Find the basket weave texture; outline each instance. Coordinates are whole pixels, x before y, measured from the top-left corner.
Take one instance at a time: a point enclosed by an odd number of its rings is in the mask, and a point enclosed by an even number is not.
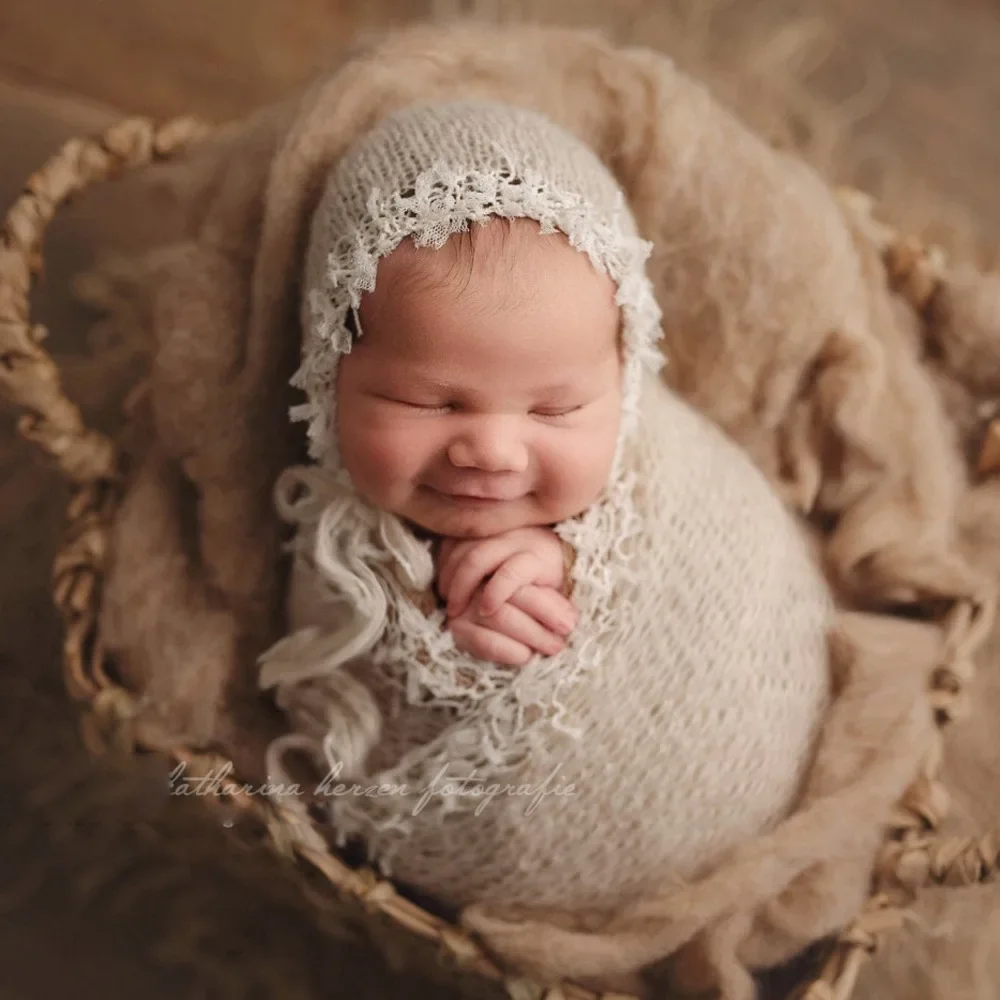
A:
[[[0,230],[0,397],[20,413],[19,432],[41,450],[73,487],[64,539],[53,570],[53,598],[64,622],[63,661],[67,692],[82,705],[81,725],[85,743],[92,753],[153,751],[185,765],[190,778],[217,773],[224,760],[180,746],[153,744],[130,725],[137,699],[108,673],[97,627],[110,523],[122,494],[123,477],[115,442],[86,426],[77,407],[64,395],[58,367],[42,346],[47,331],[32,322],[28,303],[32,280],[41,270],[43,238],[58,208],[91,185],[182,153],[207,135],[210,128],[188,117],[158,124],[142,118],[124,120],[100,136],[71,140],[28,180]],[[940,780],[941,740],[897,809],[874,872],[871,895],[863,911],[826,949],[824,963],[814,978],[797,984],[793,994],[803,1000],[848,1000],[865,957],[901,922],[919,890],[928,885],[963,886],[992,880],[1000,867],[1000,831],[977,838],[947,838],[935,832],[948,810],[948,795]],[[433,944],[443,961],[489,981],[517,1000],[587,1000],[595,994],[571,984],[545,988],[508,975],[461,929],[422,909],[368,869],[353,869],[331,851],[316,831],[266,798],[240,791],[236,777],[226,793],[205,799],[251,813],[263,826],[274,849],[328,883],[333,891],[352,896],[408,933]],[[959,716],[973,671],[972,655],[986,628],[974,606],[957,605],[946,620],[952,666],[938,674],[929,693],[941,730]],[[882,252],[894,289],[919,309],[929,301],[936,288],[938,261],[917,241],[886,231]],[[981,476],[1000,472],[1000,421],[988,429],[979,465]],[[857,201],[856,192],[842,192],[846,201]]]

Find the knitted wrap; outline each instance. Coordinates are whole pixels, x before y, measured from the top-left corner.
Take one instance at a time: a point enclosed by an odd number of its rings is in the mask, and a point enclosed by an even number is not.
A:
[[[489,102],[465,101],[407,107],[385,118],[335,164],[315,216],[306,265],[303,360],[294,382],[307,396],[292,415],[308,422],[312,466],[287,469],[276,490],[279,510],[297,528],[289,612],[291,633],[263,656],[261,680],[289,715],[291,733],[271,746],[270,771],[279,778],[286,749],[306,748],[337,780],[379,790],[371,795],[331,794],[323,801],[338,835],[363,834],[373,861],[397,877],[456,905],[483,902],[604,909],[702,873],[727,851],[788,815],[802,784],[829,694],[826,631],[834,609],[795,522],[745,454],[659,380],[659,311],[643,268],[650,246],[641,239],[619,187],[589,149],[538,114]],[[429,547],[396,516],[375,509],[357,494],[340,463],[334,421],[337,362],[352,346],[347,322],[364,292],[374,289],[378,261],[407,237],[432,247],[489,216],[534,218],[545,232],[558,230],[616,283],[624,347],[622,424],[608,482],[594,505],[554,529],[575,551],[570,582],[580,621],[562,652],[513,671],[457,651],[442,612],[426,601],[434,570]]]

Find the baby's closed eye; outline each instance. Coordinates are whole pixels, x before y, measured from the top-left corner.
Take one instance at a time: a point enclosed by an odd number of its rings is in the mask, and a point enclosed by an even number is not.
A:
[[[381,395],[377,397],[385,402],[431,414],[459,413],[463,408],[460,404],[452,402],[424,401]],[[567,416],[583,409],[588,404],[581,402],[568,405],[534,407],[528,410],[529,415],[549,419],[555,419]]]
[[[583,409],[586,404],[582,403],[566,407],[542,408],[536,408],[530,411],[532,416],[538,416],[546,418],[553,418],[564,417]]]

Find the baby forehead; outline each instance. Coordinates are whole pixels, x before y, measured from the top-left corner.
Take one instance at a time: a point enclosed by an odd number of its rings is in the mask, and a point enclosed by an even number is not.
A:
[[[362,295],[358,326],[350,330],[367,357],[419,363],[460,365],[491,359],[499,371],[520,358],[526,365],[585,367],[604,364],[610,351],[620,350],[621,317],[614,282],[560,232],[543,234],[533,220],[495,220],[454,237],[455,244],[437,249],[406,243],[380,262],[373,292]]]

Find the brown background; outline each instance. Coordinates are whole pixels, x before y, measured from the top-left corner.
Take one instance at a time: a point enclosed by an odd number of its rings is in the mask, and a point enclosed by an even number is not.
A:
[[[994,0],[831,0],[791,4],[740,0],[712,4],[676,3],[669,0],[467,0],[85,0],[6,0],[0,7],[0,79],[89,98],[126,111],[162,115],[194,111],[214,119],[239,114],[301,83],[365,29],[433,15],[476,12],[490,15],[607,26],[623,36],[670,48],[667,10],[714,6],[715,32],[737,37],[748,19],[761,19],[761,9],[774,24],[808,20],[825,27],[837,38],[835,56],[814,81],[820,91],[839,99],[858,91],[869,76],[873,92],[866,99],[880,100],[862,129],[922,175],[933,188],[971,203],[995,231],[1000,219],[1000,194],[993,180],[1000,157],[1000,12]]]
[[[1000,9],[994,0],[830,0],[807,3],[743,0],[715,4],[709,21],[705,5],[657,0],[534,0],[426,0],[1,0],[0,22],[0,208],[11,201],[27,174],[67,136],[100,128],[121,112],[166,116],[193,112],[220,121],[284,94],[334,59],[362,31],[408,19],[472,14],[600,25],[618,36],[671,51],[701,32],[722,71],[740,75],[782,58],[809,38],[824,60],[792,59],[810,85],[799,104],[803,129],[812,130],[811,100],[835,102],[855,129],[838,177],[869,180],[903,213],[918,219],[937,198],[960,202],[985,248],[1000,244]],[[260,996],[329,997],[331,981],[351,996],[417,996],[415,980],[374,966],[371,948],[361,940],[331,941],[285,890],[261,854],[233,859],[226,834],[192,810],[164,800],[157,771],[123,774],[82,757],[58,675],[58,635],[47,598],[48,573],[66,498],[55,479],[13,435],[10,420],[0,419],[0,864],[0,967],[6,971],[1,1000],[46,1000],[67,993],[81,998],[223,996],[226,990],[160,947],[171,927],[188,927],[200,943],[189,952],[227,954],[231,977],[282,983]],[[94,367],[84,334],[91,319],[69,295],[70,276],[110,249],[129,252],[169,233],[170,221],[123,185],[82,201],[55,226],[48,248],[48,272],[37,301],[76,393],[93,421],[110,423],[123,385],[120,373]],[[98,870],[112,881],[107,895],[93,894]],[[125,901],[124,884],[146,886]],[[168,872],[159,883],[138,877]]]

